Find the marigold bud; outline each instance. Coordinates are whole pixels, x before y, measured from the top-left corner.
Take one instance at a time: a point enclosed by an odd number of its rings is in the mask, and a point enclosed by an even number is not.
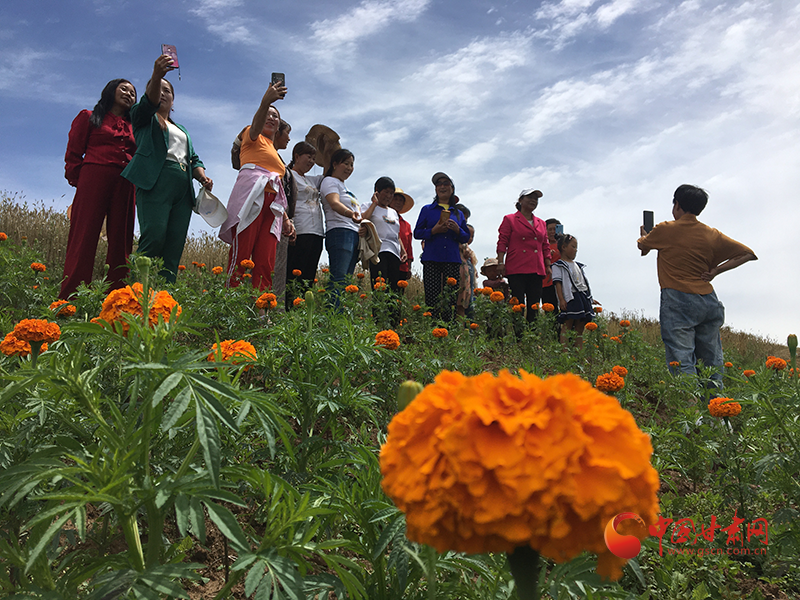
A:
[[[400,385],[398,389],[397,402],[399,410],[404,410],[411,402],[423,389],[423,385],[418,382],[411,380],[407,380]]]

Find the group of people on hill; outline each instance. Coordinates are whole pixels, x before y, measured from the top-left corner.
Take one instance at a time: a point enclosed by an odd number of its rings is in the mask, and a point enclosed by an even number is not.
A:
[[[239,172],[221,221],[219,237],[229,244],[228,284],[235,287],[247,278],[257,290],[283,288],[293,279],[299,291],[313,283],[324,244],[328,254],[333,303],[338,305],[338,295],[361,259],[375,284],[380,276],[395,293],[410,276],[413,258],[412,237],[420,241],[425,302],[443,321],[469,312],[477,282],[477,260],[469,246],[476,230],[468,224],[469,210],[459,202],[453,179],[443,172],[433,174],[434,200],[422,207],[414,228],[403,218],[415,202],[386,175],[377,179],[370,202],[361,204],[345,183],[354,171],[355,154],[340,147],[320,158],[317,147],[305,140],[293,146],[291,162],[286,166],[277,151],[287,148],[291,129],[274,104],[288,93],[283,81],[275,81],[267,88],[250,122],[235,139],[231,163]],[[107,83],[94,110],[82,110],[72,123],[65,159],[67,181],[76,187],[60,297],[67,300],[81,283],[90,281],[100,230],[106,222],[108,245],[108,279],[112,289],[123,286],[132,247],[134,214],[138,216],[140,230],[139,253],[163,260],[163,274],[169,283],[175,281],[193,209],[197,210],[193,179],[210,195],[213,186],[185,128],[171,120],[175,89],[165,76],[173,67],[173,59],[165,54],[157,58],[143,96],[139,100],[133,83],[119,78]],[[719,338],[722,310],[709,283],[715,275],[756,258],[750,249],[695,221],[708,198],[703,189],[681,185],[673,200],[674,226],[661,224],[638,240],[642,252],[659,249],[659,278],[662,289],[662,333],[669,357],[693,368],[698,358],[711,365],[722,364]],[[483,264],[484,285],[502,290],[524,306],[528,322],[537,318],[539,301],[552,303],[565,330],[575,330],[579,344],[583,328],[594,317],[593,300],[583,264],[577,262],[577,238],[561,232],[558,219],[544,221],[533,215],[543,194],[538,189],[521,190],[514,213],[505,216],[499,228],[496,255]],[[455,281],[459,291],[452,302],[444,291]],[[321,158],[324,175],[308,175]],[[687,239],[676,245],[670,235]]]

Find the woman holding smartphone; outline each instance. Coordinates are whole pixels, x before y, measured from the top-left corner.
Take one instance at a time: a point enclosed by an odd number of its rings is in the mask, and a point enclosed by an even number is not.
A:
[[[256,266],[251,270],[252,286],[259,290],[271,289],[278,242],[282,236],[293,238],[296,233],[287,213],[287,200],[282,180],[285,174],[285,167],[274,145],[274,139],[281,122],[280,115],[272,103],[284,97],[287,91],[282,81],[276,81],[268,87],[255,113],[251,125],[243,130],[240,153],[241,167],[227,205],[228,218],[220,228],[219,237],[230,245],[228,266],[229,286],[238,286],[246,270],[241,261],[251,259]]]
[[[64,277],[59,296],[63,300],[73,294],[80,283],[91,281],[97,246],[104,218],[107,224],[108,249],[106,259],[109,268],[108,277],[112,289],[121,288],[128,273],[127,259],[132,249],[135,203],[134,186],[120,175],[136,151],[129,112],[136,100],[136,91],[132,83],[124,79],[114,79],[106,85],[93,111],[82,110],[72,122],[65,158],[65,175],[69,183],[76,188],[72,207],[64,270]]]
[[[452,320],[461,264],[461,258],[459,245],[468,241],[470,236],[464,216],[455,206],[458,202],[452,179],[443,172],[438,172],[431,178],[437,192],[432,203],[422,207],[414,231],[414,237],[423,241],[424,247],[420,260],[423,266],[423,279],[426,305],[443,320]],[[455,279],[456,284],[453,288],[452,301],[441,301],[442,292],[448,278]]]
[[[151,78],[141,99],[130,111],[137,148],[136,153],[121,175],[137,186],[136,201],[140,231],[138,251],[145,256],[163,259],[163,276],[171,283],[175,281],[195,200],[193,178],[211,192],[214,182],[206,176],[203,164],[195,152],[189,135],[184,127],[172,121],[170,114],[173,108],[174,92],[173,85],[163,77],[173,68],[173,59],[165,53],[156,59]]]

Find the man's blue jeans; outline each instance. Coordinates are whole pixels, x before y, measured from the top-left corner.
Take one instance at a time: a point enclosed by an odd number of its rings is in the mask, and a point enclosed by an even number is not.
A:
[[[330,280],[331,288],[329,296],[334,305],[338,307],[340,294],[348,275],[352,275],[359,258],[359,237],[358,232],[345,228],[334,228],[326,232],[325,245],[329,257],[330,269]]]
[[[724,307],[713,292],[706,295],[693,294],[670,289],[661,289],[660,322],[662,340],[665,345],[667,363],[676,361],[680,363],[678,367],[670,367],[670,371],[674,374],[680,373],[697,374],[696,364],[699,360],[707,367],[713,367],[715,371],[711,378],[721,387],[723,363],[720,329],[724,322]]]

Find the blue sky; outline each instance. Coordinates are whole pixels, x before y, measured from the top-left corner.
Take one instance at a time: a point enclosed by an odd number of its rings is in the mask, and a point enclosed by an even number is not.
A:
[[[750,2],[587,0],[485,2],[474,0],[365,0],[361,2],[158,1],[5,1],[0,11],[0,189],[65,208],[74,194],[63,177],[63,158],[70,122],[80,109],[93,107],[105,82],[118,76],[132,80],[141,96],[162,42],[178,46],[182,80],[171,74],[176,93],[174,119],[187,127],[219,197],[226,200],[236,176],[228,161],[231,139],[249,122],[273,71],[285,71],[289,92],[278,108],[293,127],[292,146],[317,122],[333,127],[357,159],[348,186],[365,203],[378,176],[389,175],[418,202],[409,219],[414,223],[419,206],[432,198],[431,174],[442,169],[451,176],[477,230],[474,249],[480,261],[495,254],[497,228],[523,187],[543,190],[537,216],[559,218],[579,240],[578,260],[585,262],[595,297],[615,313],[627,310],[657,318],[659,294],[654,255],[641,259],[635,245],[643,208],[654,210],[657,222],[670,218],[672,192],[682,182],[706,187],[712,199],[700,219],[753,248],[760,260],[720,276],[714,283],[732,327],[781,339],[800,328],[791,301],[800,297],[800,280],[796,272],[800,140],[797,134],[800,111],[800,9],[795,3],[754,0]],[[197,233],[208,227],[196,216],[191,227]]]

